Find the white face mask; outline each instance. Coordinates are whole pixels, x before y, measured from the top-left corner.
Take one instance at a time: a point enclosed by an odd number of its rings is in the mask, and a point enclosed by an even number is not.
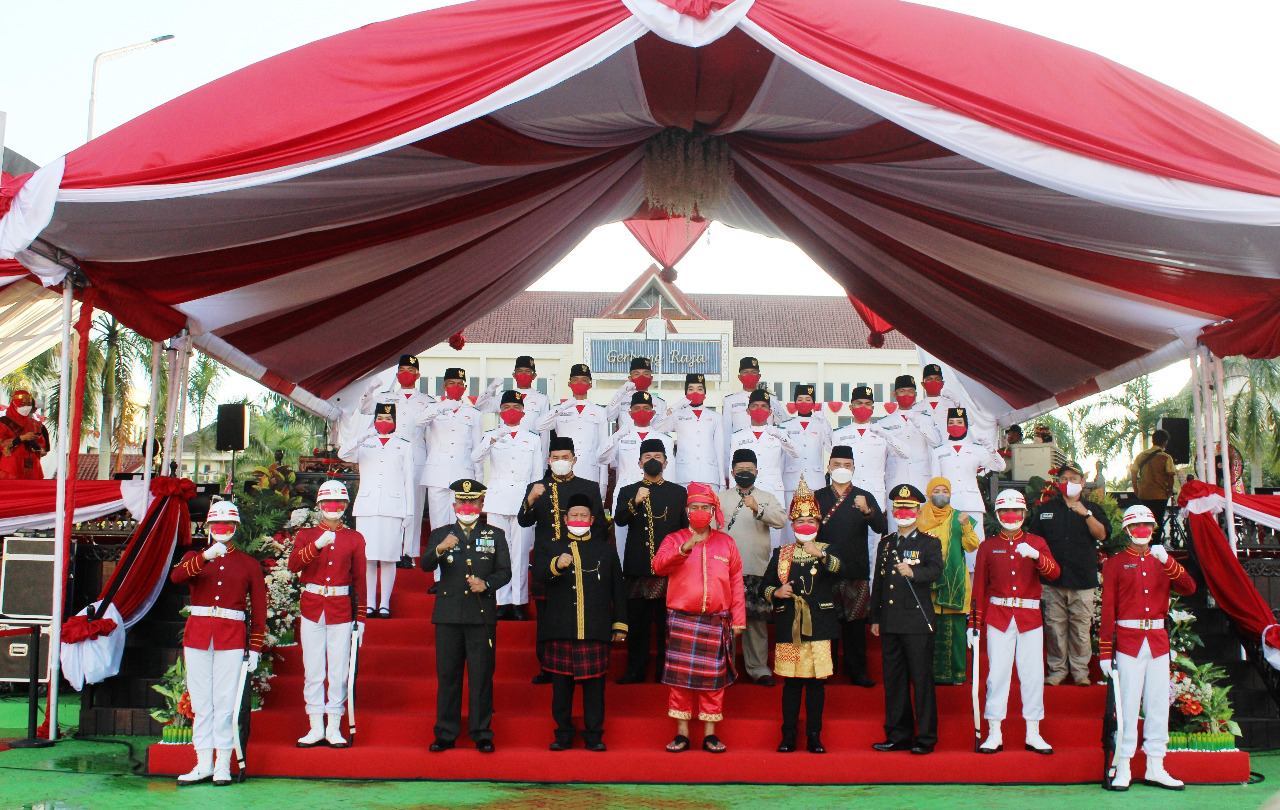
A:
[[[551,461],[549,466],[553,474],[559,476],[565,476],[571,473],[573,469],[573,461],[562,459]]]
[[[30,415],[33,410],[33,406],[21,406],[16,409],[21,416],[26,417]]]
[[[1139,537],[1135,536],[1126,529],[1126,534],[1128,534],[1129,539],[1132,543],[1143,546],[1149,545],[1154,533],[1149,534],[1145,537]]]
[[[569,533],[577,537],[585,536],[590,531],[591,527],[589,526],[566,526]]]
[[[900,530],[907,530],[916,524],[916,518],[912,518],[907,520],[895,518],[897,525]]]
[[[853,476],[853,472],[850,468],[839,467],[831,470],[830,475],[832,482],[843,485],[851,482]]]
[[[233,529],[233,531],[225,534],[221,534],[210,531],[209,536],[216,542],[220,542],[226,545],[230,545],[235,533]]]
[[[1068,482],[1065,487],[1065,495],[1069,498],[1077,498],[1081,493],[1083,489],[1083,485],[1076,482]]]
[[[1015,531],[1023,525],[1024,521],[1024,517],[1018,517],[1016,518],[1003,518],[999,519],[1001,526],[1010,531]]]
[[[456,514],[456,518],[460,524],[469,526],[477,521],[479,517],[479,513],[463,514],[460,513]]]

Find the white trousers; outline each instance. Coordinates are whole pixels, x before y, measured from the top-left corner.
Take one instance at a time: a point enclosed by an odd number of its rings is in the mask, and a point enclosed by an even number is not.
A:
[[[430,508],[430,526],[432,530],[455,522],[456,516],[454,509],[454,502],[453,491],[447,487],[438,487],[430,486],[425,488],[427,501]]]
[[[216,749],[224,750],[233,749],[235,731],[232,720],[236,702],[240,696],[235,693],[244,658],[244,649],[214,650],[211,642],[208,650],[184,647],[184,656],[187,673],[187,686],[194,714],[193,727],[193,745],[196,750]]]
[[[327,624],[323,615],[320,622],[313,622],[305,618],[301,619],[300,639],[303,653],[304,673],[304,697],[307,715],[328,714],[342,714],[345,710],[352,623]],[[326,674],[328,678],[327,701],[325,691]]]
[[[1043,626],[1020,633],[1014,619],[1006,631],[995,630],[989,624],[986,629],[989,670],[986,682],[986,703],[983,716],[989,720],[1003,721],[1006,716],[1013,667],[1016,661],[1022,701],[1022,714],[1025,720],[1038,721],[1044,719],[1043,693],[1044,687]]]
[[[619,562],[625,561],[625,551],[626,541],[629,531],[629,526],[622,526],[615,523],[613,525]],[[611,514],[615,516],[619,513],[618,508],[618,496],[623,484],[619,481],[615,487]],[[607,467],[602,469],[607,472]]]
[[[420,557],[421,547],[422,523],[426,501],[426,488],[417,484],[414,488],[414,518],[411,524],[404,534],[403,553],[411,557]],[[420,480],[422,469],[416,467],[414,480]]]
[[[1152,658],[1148,642],[1144,641],[1137,657],[1116,653],[1113,661],[1119,672],[1124,727],[1119,752],[1119,757],[1130,758],[1136,753],[1138,713],[1141,706],[1144,721],[1143,750],[1147,757],[1162,757],[1166,755],[1168,738],[1169,696],[1170,671],[1168,653]]]
[[[496,591],[496,601],[498,605],[523,605],[529,602],[528,574],[532,547],[533,527],[523,527],[518,524],[516,516],[487,513],[486,517],[489,524],[502,529],[506,537],[510,554],[512,575],[509,583]]]

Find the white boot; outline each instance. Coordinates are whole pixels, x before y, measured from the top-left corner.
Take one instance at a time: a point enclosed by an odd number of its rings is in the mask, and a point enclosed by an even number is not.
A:
[[[329,714],[327,717],[327,724],[324,736],[329,745],[336,748],[343,748],[348,747],[348,743],[341,733],[341,720],[342,716],[339,714]]]
[[[989,732],[987,739],[981,743],[978,753],[989,754],[997,753],[1003,749],[1002,739],[1001,720],[988,720]]]
[[[225,786],[230,785],[232,781],[230,772],[231,762],[235,752],[231,749],[217,749],[213,775],[213,784],[220,786]]]
[[[1122,791],[1128,790],[1131,781],[1130,758],[1124,757],[1119,757],[1115,760],[1116,764],[1116,774],[1111,784],[1111,790]]]
[[[185,786],[200,783],[210,778],[213,774],[213,749],[197,749],[197,764],[191,771],[178,777],[177,782],[179,786]]]
[[[323,715],[317,714],[309,714],[308,718],[310,722],[310,728],[309,732],[297,740],[297,747],[302,748],[307,748],[314,747],[326,738],[323,725]]]
[[[1026,731],[1025,748],[1030,751],[1041,754],[1053,754],[1053,749],[1041,736],[1039,730],[1039,721],[1033,720],[1026,720]]]
[[[1168,774],[1163,765],[1163,757],[1148,756],[1144,780],[1147,784],[1172,790],[1184,790],[1184,782],[1174,778]]]

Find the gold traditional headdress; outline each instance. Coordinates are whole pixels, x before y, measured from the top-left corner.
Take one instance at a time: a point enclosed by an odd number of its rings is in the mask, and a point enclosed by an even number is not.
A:
[[[821,519],[821,513],[814,494],[805,481],[802,474],[796,491],[790,504],[789,519],[793,520],[803,517],[808,517]]]

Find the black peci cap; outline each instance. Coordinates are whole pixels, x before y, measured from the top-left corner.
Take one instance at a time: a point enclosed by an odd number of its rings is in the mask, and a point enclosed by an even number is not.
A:
[[[632,394],[630,406],[643,405],[653,406],[652,395],[646,391],[637,391]]]
[[[895,379],[894,386],[895,391],[902,388],[915,388],[916,384],[915,379],[910,375],[900,375]]]
[[[515,358],[514,368],[529,368],[536,371],[536,368],[533,356],[523,355]]]
[[[630,368],[631,371],[642,370],[651,370],[651,363],[649,358],[636,356],[631,359]]]
[[[379,415],[389,415],[394,418],[396,415],[395,403],[379,403],[375,405],[375,417]]]
[[[567,436],[562,436],[556,435],[549,440],[549,452],[565,451],[574,452],[575,448],[572,438]]]
[[[740,373],[748,371],[759,371],[759,364],[757,358],[753,357],[742,357],[740,360]]]
[[[796,386],[795,393],[796,398],[807,395],[816,399],[816,384],[800,384]]]
[[[832,447],[830,458],[833,459],[846,459],[853,460],[852,448],[847,445],[836,445]]]
[[[769,403],[769,395],[767,391],[760,389],[755,389],[750,392],[748,400],[748,404],[759,402]]]
[[[590,367],[585,364],[580,363],[571,365],[570,377],[579,376],[585,376],[591,379],[592,375]]]
[[[874,400],[872,389],[868,386],[861,386],[853,387],[850,397],[850,402],[861,399],[867,399]]]
[[[660,452],[666,455],[666,446],[660,439],[650,438],[642,441],[640,447],[640,456],[647,453]]]
[[[514,390],[506,390],[501,397],[500,405],[504,405],[510,403],[519,404],[523,405],[525,396],[518,391]]]
[[[445,369],[443,376],[443,380],[450,380],[454,379],[466,381],[467,377],[464,369],[457,367],[451,367]]]
[[[398,364],[398,366],[410,366],[416,370],[420,368],[419,361],[417,357],[413,355],[405,354],[400,357]]]
[[[731,466],[735,466],[740,463],[748,462],[754,465],[758,464],[756,452],[748,448],[739,448],[732,454]]]
[[[931,363],[924,366],[922,370],[922,376],[931,376],[933,375],[942,376],[942,370],[939,364]]]

